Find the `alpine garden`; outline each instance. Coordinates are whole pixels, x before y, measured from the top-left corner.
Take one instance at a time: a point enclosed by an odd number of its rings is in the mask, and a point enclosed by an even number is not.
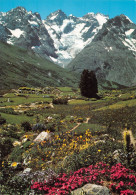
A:
[[[135,45],[135,24],[132,24],[125,15],[109,20],[106,16],[99,14],[87,14],[82,19],[72,16],[68,16],[60,10],[49,15],[46,20],[42,21],[38,13],[27,12],[24,8],[19,7],[4,14],[0,14],[1,27],[0,42],[0,126],[0,194],[5,195],[41,195],[45,194],[54,195],[61,195],[65,194],[70,195],[136,195],[136,99],[135,74],[135,53],[134,49]],[[68,41],[71,36],[75,36],[75,41],[72,45],[63,46],[59,45],[55,48],[55,42],[61,44],[65,34]],[[89,30],[84,34],[80,33],[78,39],[74,29],[78,30],[82,25]],[[122,44],[125,35],[133,44],[133,55],[131,49],[132,45],[127,46]],[[79,49],[74,45],[81,37],[84,44]],[[66,25],[62,32],[55,32],[56,26],[63,26]],[[17,16],[20,20],[15,23],[14,30],[11,25]],[[103,18],[104,25],[99,26],[98,18]],[[120,34],[120,41],[114,36],[112,32]],[[69,49],[76,52],[65,58],[68,53]],[[131,59],[130,61],[129,56],[124,63],[124,54],[130,55]],[[120,65],[116,66],[117,59],[121,59]],[[112,40],[113,36],[115,40],[108,43],[108,38]],[[80,52],[74,60],[71,56],[75,56],[78,52]],[[66,69],[61,67],[63,63],[65,67],[70,62]],[[114,44],[111,48],[105,44]],[[72,19],[73,29],[69,24]],[[98,50],[101,50],[100,55],[96,55]],[[92,36],[91,31],[98,32]],[[121,72],[123,66],[123,75],[119,75]],[[79,32],[85,32],[82,28]],[[107,49],[107,55],[104,53]],[[20,33],[20,36],[15,33]],[[11,19],[9,22],[9,15]],[[24,19],[22,23],[22,16]],[[54,64],[56,61],[58,65]]]
[[[92,98],[87,98],[80,95],[80,90],[69,87],[47,87],[43,89],[22,87],[17,90],[13,90],[1,96],[0,120],[1,124],[0,129],[0,133],[1,139],[0,143],[1,153],[1,172],[0,177],[2,194],[68,194],[77,193],[73,190],[81,189],[77,194],[87,193],[84,186],[94,184],[101,186],[106,187],[108,194],[135,194],[136,188],[136,167],[135,163],[136,159],[135,144],[136,113],[135,108],[136,104],[135,93],[135,88],[120,90],[99,90],[100,99]]]

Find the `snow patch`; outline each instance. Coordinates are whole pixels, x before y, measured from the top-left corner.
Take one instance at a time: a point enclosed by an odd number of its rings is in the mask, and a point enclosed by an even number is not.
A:
[[[57,59],[53,57],[50,56],[50,58],[52,61],[57,62]]]
[[[13,36],[17,37],[18,39],[22,34],[26,33],[25,32],[19,29],[17,29],[13,30],[9,29]]]
[[[95,15],[94,12],[90,12],[88,13],[87,14],[87,15],[91,15],[94,16]]]
[[[33,21],[31,21],[29,20],[28,22],[33,25],[38,25],[37,22]]]
[[[53,20],[59,15],[57,14],[52,16],[51,15],[50,20]]]
[[[8,40],[7,43],[11,45],[13,45],[13,42],[10,40]]]
[[[128,22],[133,23],[127,16],[125,17],[130,21]]]
[[[5,12],[1,12],[0,15],[5,16],[6,16],[7,13]]]
[[[135,29],[131,29],[125,32],[126,36],[128,36],[132,34]]]
[[[32,14],[32,11],[29,11],[28,14]]]
[[[95,16],[101,27],[105,22],[106,24],[107,18],[106,17],[98,13],[96,16]]]
[[[123,44],[127,47],[128,47],[128,49],[136,52],[136,44],[135,46],[136,41],[133,40],[135,39],[129,40],[130,39],[125,39],[125,41],[122,40]]]

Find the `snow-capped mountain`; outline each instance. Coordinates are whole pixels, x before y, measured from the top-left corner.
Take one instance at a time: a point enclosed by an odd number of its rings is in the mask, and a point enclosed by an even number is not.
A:
[[[72,14],[68,16],[63,12],[59,10],[55,12],[50,14],[47,18],[47,19],[43,21],[45,26],[54,42],[54,44],[58,58],[51,58],[52,60],[61,65],[64,66],[68,64],[86,45],[90,43],[98,32],[102,27],[103,24],[108,20],[108,16],[105,16],[99,13],[98,14],[90,13],[82,17],[76,17],[72,15]]]
[[[85,69],[89,69],[95,71],[99,80],[105,80],[118,83],[119,84],[127,86],[131,86],[136,84],[136,25],[128,17],[124,15],[120,15],[108,20],[94,38],[91,43],[86,46],[76,57],[68,66],[69,69],[76,72],[81,72]]]
[[[33,49],[34,52],[39,54],[40,55],[45,57],[48,58],[48,56],[57,57],[55,53],[55,50],[53,41],[47,31],[43,23],[39,14],[37,13],[32,13],[31,11],[27,12],[25,8],[21,7],[18,7],[6,13],[0,13],[0,40],[1,40],[10,44],[15,45],[29,49]]]
[[[62,66],[64,66],[70,62],[87,44],[91,42],[102,26],[108,19],[108,17],[103,15],[99,13],[98,14],[90,13],[80,18],[72,15],[68,16],[60,10],[52,13],[48,16],[46,20],[42,20],[39,13],[33,13],[30,11],[28,12],[24,7],[18,7],[8,12],[4,13],[0,12],[0,40],[1,40],[10,44],[15,45],[29,49],[31,49],[36,53],[41,56],[49,59]]]

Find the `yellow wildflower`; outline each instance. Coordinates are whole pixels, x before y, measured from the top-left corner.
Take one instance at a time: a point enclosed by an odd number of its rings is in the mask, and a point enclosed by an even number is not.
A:
[[[2,167],[4,167],[4,161],[2,161]]]
[[[13,162],[11,165],[12,167],[16,167],[17,166],[17,162]]]

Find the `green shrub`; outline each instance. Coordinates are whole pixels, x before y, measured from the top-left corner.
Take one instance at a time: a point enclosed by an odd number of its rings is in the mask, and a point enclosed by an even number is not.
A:
[[[34,111],[28,110],[29,111],[25,111],[24,114],[27,114],[25,115],[32,117],[30,116],[34,116]]]
[[[18,113],[13,110],[15,109],[11,108],[0,108],[0,112],[8,114],[18,115]]]
[[[63,104],[67,105],[68,103],[68,99],[66,98],[54,98],[52,101],[53,104]]]
[[[0,157],[3,158],[8,155],[11,151],[13,147],[11,139],[7,137],[8,138],[4,138],[0,139]]]
[[[0,115],[0,125],[5,124],[6,123],[6,119],[4,118]]]
[[[32,130],[31,124],[27,121],[21,123],[21,127],[25,128],[24,129],[24,131],[27,131]]]
[[[20,134],[17,133],[17,127],[13,125],[5,125],[7,126],[3,126],[2,129],[1,135],[4,137],[6,137],[18,139],[20,138]]]
[[[30,141],[28,141],[24,143],[21,147],[19,146],[14,147],[11,153],[9,158],[10,158],[11,161],[21,162],[22,160],[22,155],[29,147],[32,142]]]
[[[118,149],[122,149],[123,151],[123,145],[120,143],[118,143],[110,140],[105,142],[100,142],[95,145],[90,146],[86,149],[80,151],[75,152],[71,155],[66,157],[61,164],[62,168],[61,172],[62,171],[67,172],[76,171],[76,170],[90,165],[95,164],[102,161],[107,163],[111,165],[115,164],[114,163],[113,154],[114,151]]]

